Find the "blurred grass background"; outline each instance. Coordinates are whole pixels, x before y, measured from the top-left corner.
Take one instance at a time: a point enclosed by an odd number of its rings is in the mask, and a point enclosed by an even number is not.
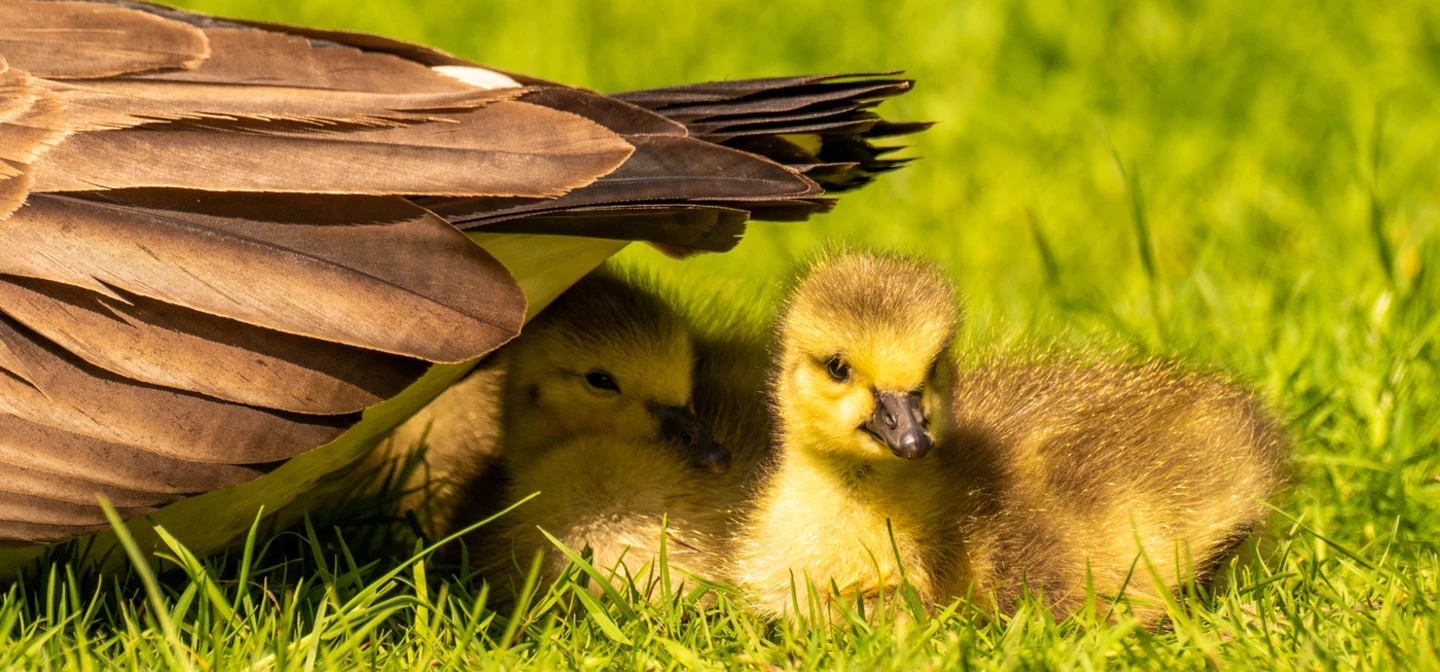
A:
[[[1432,1],[898,0],[883,2],[408,0],[184,0],[181,5],[217,14],[373,32],[425,43],[498,67],[608,92],[703,80],[809,73],[905,69],[918,88],[881,109],[889,118],[941,122],[913,140],[917,163],[843,199],[836,212],[804,224],[756,224],[735,252],[676,262],[638,245],[622,254],[623,263],[646,267],[692,295],[703,318],[714,295],[763,304],[795,263],[831,241],[919,252],[946,265],[968,295],[970,344],[1005,348],[1047,343],[1172,355],[1230,370],[1256,385],[1294,427],[1300,480],[1279,521],[1285,550],[1277,563],[1167,635],[1061,627],[1034,613],[985,630],[959,624],[891,638],[857,630],[848,639],[771,629],[729,613],[700,627],[667,611],[652,619],[614,606],[605,620],[539,621],[499,645],[527,642],[512,659],[476,653],[482,663],[665,668],[748,665],[893,667],[978,665],[1007,667],[1204,666],[1438,668],[1440,562],[1440,4]],[[298,588],[280,596],[285,607],[227,646],[275,668],[382,659],[391,666],[428,665],[428,653],[476,646],[463,631],[424,624],[443,615],[420,574],[415,602],[383,613],[416,625],[376,639],[285,639],[321,629],[327,612]],[[162,639],[116,597],[106,660],[164,661]],[[364,572],[331,567],[315,545],[317,569],[299,576],[341,593]],[[63,638],[31,621],[29,638],[14,639],[10,651],[47,651]],[[0,621],[25,622],[33,613],[0,608]],[[87,657],[39,656],[61,667]],[[150,639],[149,656],[123,658]]]

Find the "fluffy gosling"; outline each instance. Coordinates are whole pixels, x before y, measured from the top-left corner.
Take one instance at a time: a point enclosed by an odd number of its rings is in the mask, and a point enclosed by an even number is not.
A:
[[[697,421],[686,403],[689,375],[682,372],[692,347],[687,328],[660,299],[607,267],[584,278],[525,327],[525,334],[481,362],[476,369],[395,431],[385,450],[376,450],[365,469],[378,475],[399,471],[417,446],[425,446],[419,470],[409,479],[401,508],[417,513],[428,534],[435,537],[473,521],[466,517],[499,504],[504,492],[494,482],[497,468],[512,467],[576,436],[597,435],[684,443],[680,450],[690,461],[707,470],[726,471],[729,453],[712,440],[707,426]],[[633,385],[623,395],[595,394],[590,378],[602,385],[613,383],[620,368],[628,378],[647,355],[634,350],[638,347],[650,348],[650,354],[676,364],[657,368],[662,378],[653,382],[653,390]],[[539,389],[543,398],[529,398]],[[479,499],[495,500],[479,506]]]
[[[803,618],[815,603],[830,611],[833,598],[871,608],[892,598],[906,579],[928,607],[968,596],[1006,612],[1025,589],[1041,594],[1059,617],[1072,612],[1087,600],[1087,584],[1098,594],[1159,603],[1159,591],[1172,591],[1188,580],[1206,581],[1227,554],[1266,517],[1262,500],[1272,497],[1283,482],[1287,448],[1278,427],[1249,394],[1214,377],[1184,372],[1172,365],[1088,365],[1066,362],[1000,362],[958,369],[949,352],[958,321],[954,289],[935,269],[913,260],[849,253],[819,261],[797,285],[780,322],[778,359],[772,387],[779,456],[739,537],[735,574],[762,612]],[[1139,613],[1152,624],[1162,613],[1152,607]]]
[[[634,575],[657,558],[665,517],[672,570],[709,574],[712,544],[704,541],[723,536],[724,516],[718,508],[707,506],[710,484],[729,467],[729,455],[693,413],[695,346],[690,330],[663,299],[631,282],[605,273],[588,276],[548,308],[504,354],[500,469],[476,474],[461,489],[456,526],[471,522],[536,491],[542,494],[466,539],[471,554],[491,577],[527,568],[534,555],[542,556],[542,581],[556,580],[568,560],[540,531],[544,529],[576,552],[590,548],[597,568],[619,568]]]
[[[616,588],[632,585],[653,590],[662,570],[673,587],[719,575],[730,522],[724,478],[701,470],[676,457],[673,448],[660,442],[602,436],[579,437],[554,446],[513,473],[506,489],[510,502],[537,491],[539,495],[494,522],[495,530],[480,529],[478,546],[484,560],[481,570],[492,582],[509,580],[513,591],[538,555],[540,587],[547,586],[561,576],[570,559],[539,531],[543,530],[577,554],[589,550],[589,563],[608,576]],[[668,562],[660,563],[662,542]],[[590,592],[598,594],[601,587],[592,583]]]

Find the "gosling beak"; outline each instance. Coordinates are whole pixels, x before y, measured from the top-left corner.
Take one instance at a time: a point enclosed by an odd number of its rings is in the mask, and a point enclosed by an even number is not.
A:
[[[692,465],[704,469],[713,474],[722,474],[729,470],[731,462],[730,452],[715,440],[708,427],[687,408],[667,406],[656,409],[656,415],[660,422],[661,434],[666,438],[677,443],[683,450]]]
[[[909,460],[917,460],[924,457],[933,446],[933,439],[925,427],[925,418],[920,395],[916,393],[875,392],[875,412],[863,429],[878,441],[884,443],[896,456]]]

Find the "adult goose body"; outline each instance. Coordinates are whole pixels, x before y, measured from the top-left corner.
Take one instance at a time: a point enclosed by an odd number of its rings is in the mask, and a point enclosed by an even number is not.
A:
[[[924,129],[924,124],[887,123],[871,110],[879,100],[907,91],[911,82],[889,76],[819,76],[709,83],[605,95],[484,67],[442,52],[377,36],[225,19],[139,2],[0,0],[0,469],[1,573],[38,555],[40,547],[106,530],[101,495],[126,519],[149,515],[200,553],[221,547],[244,532],[258,507],[295,510],[345,481],[345,471],[384,434],[505,342],[564,288],[630,241],[648,241],[675,255],[733,248],[749,219],[800,220],[834,205],[826,193],[855,188],[901,163],[871,141]]]

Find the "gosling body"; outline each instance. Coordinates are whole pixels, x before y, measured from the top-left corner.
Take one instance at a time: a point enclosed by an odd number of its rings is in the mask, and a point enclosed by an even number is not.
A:
[[[653,441],[596,436],[576,438],[556,445],[514,473],[506,489],[510,502],[538,492],[534,498],[495,522],[495,529],[477,536],[481,543],[471,545],[485,558],[484,573],[491,581],[515,589],[538,557],[540,586],[549,585],[561,576],[571,558],[555,545],[555,541],[587,559],[621,591],[635,585],[647,597],[659,597],[656,588],[663,577],[676,590],[717,574],[730,515],[723,503],[723,479],[679,460],[671,447]],[[592,582],[591,591],[599,594],[601,587]]]
[[[515,585],[538,555],[543,583],[557,580],[570,558],[544,534],[548,533],[573,551],[590,553],[597,568],[617,570],[616,580],[640,579],[646,567],[657,568],[663,529],[673,579],[678,582],[687,573],[708,575],[726,529],[723,499],[715,493],[729,464],[729,453],[694,414],[695,344],[689,327],[662,296],[632,279],[604,273],[584,279],[542,314],[503,355],[504,380],[496,414],[503,429],[492,441],[499,445],[493,465],[479,462],[462,478],[451,529],[482,519],[536,492],[534,498],[465,538],[465,543],[476,565],[491,581]]]
[[[1129,365],[1059,360],[1003,361],[958,368],[949,353],[958,317],[953,289],[937,272],[913,260],[865,255],[843,255],[823,260],[797,285],[779,329],[781,343],[773,386],[779,458],[740,534],[734,574],[762,612],[805,617],[817,606],[833,616],[833,600],[873,607],[892,599],[906,581],[928,607],[965,597],[1003,612],[1028,588],[1063,616],[1085,602],[1090,586],[1101,599],[1121,593],[1151,605],[1186,581],[1206,581],[1230,550],[1264,519],[1265,504],[1284,482],[1286,446],[1278,426],[1245,391],[1213,376],[1190,373],[1168,363]],[[1159,611],[1141,606],[1141,617],[1153,622]]]
[[[1224,561],[1267,517],[1268,504],[1286,482],[1288,448],[1281,428],[1250,393],[1218,376],[1187,371],[1172,362],[1154,361],[1140,365],[1051,360],[1047,362],[1002,362],[957,373],[952,410],[953,428],[944,440],[945,468],[971,497],[956,502],[962,514],[959,538],[965,542],[966,569],[951,576],[946,592],[956,596],[975,586],[994,593],[999,606],[1009,605],[1026,590],[1041,594],[1059,616],[1085,603],[1091,586],[1102,603],[1122,593],[1145,621],[1158,618],[1165,596],[1187,582],[1208,583]]]

